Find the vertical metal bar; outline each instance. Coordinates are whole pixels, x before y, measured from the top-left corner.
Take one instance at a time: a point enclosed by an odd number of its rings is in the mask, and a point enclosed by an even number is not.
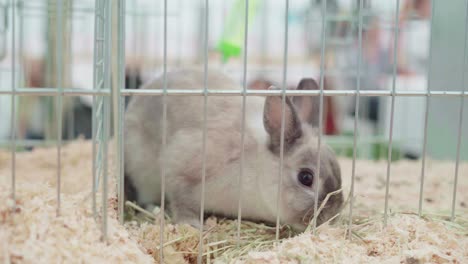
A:
[[[427,138],[428,118],[430,102],[430,71],[432,59],[432,44],[434,36],[432,33],[433,27],[433,16],[435,9],[435,5],[432,1],[431,11],[430,26],[431,24],[430,30],[430,34],[429,53],[427,74],[428,78],[427,82],[426,99],[425,118],[424,129],[423,146],[421,175],[420,184],[419,202],[418,215],[422,217],[422,211],[423,195],[425,175],[425,167],[427,147]]]
[[[163,35],[163,96],[162,131],[162,152],[161,175],[161,196],[160,229],[160,259],[161,263],[164,263],[164,241],[165,209],[165,193],[166,171],[166,159],[167,151],[166,153],[167,137],[167,7],[168,3],[167,0],[164,0],[164,12]]]
[[[97,160],[96,148],[97,142],[96,138],[97,122],[96,118],[97,108],[97,99],[95,95],[92,98],[92,160],[92,205],[93,215],[96,220],[97,214],[97,202],[96,200],[97,186],[96,182],[97,176],[96,170],[97,164],[96,158]],[[93,89],[97,89],[96,85],[98,76],[98,70],[96,66],[98,61],[99,51],[99,44],[97,43],[97,39],[99,35],[99,27],[98,25],[100,20],[99,16],[103,14],[100,11],[100,1],[95,1],[95,10],[94,33],[94,43],[93,66]]]
[[[318,209],[318,204],[320,179],[321,159],[321,147],[323,127],[323,103],[324,75],[325,59],[326,61],[325,54],[325,49],[326,29],[327,31],[326,22],[327,7],[326,5],[327,1],[322,1],[322,24],[321,49],[320,72],[320,91],[319,114],[319,121],[318,144],[318,148],[317,171],[316,169],[317,178],[314,189],[315,195],[314,207],[313,234],[316,234],[317,221],[318,217],[317,213]]]
[[[110,100],[107,96],[104,99],[104,117],[102,121],[104,124],[103,136],[103,140],[101,144],[103,144],[103,161],[102,159],[103,167],[102,172],[103,176],[102,183],[102,192],[103,190],[102,197],[102,237],[103,241],[107,241],[107,230],[108,232],[107,224],[108,218],[107,220],[108,212],[108,143],[110,127]]]
[[[181,13],[183,9],[182,6],[182,0],[178,0],[177,3],[178,17],[177,15],[178,21],[178,25],[177,30],[178,36],[177,34],[178,41],[177,60],[177,66],[180,67],[182,63],[183,42],[183,19],[184,17]]]
[[[280,166],[278,188],[277,204],[277,208],[276,229],[275,238],[278,242],[279,238],[280,216],[281,212],[280,211],[281,207],[280,205],[281,201],[282,185],[283,176],[284,158],[284,148],[285,120],[286,98],[286,94],[285,94],[287,82],[287,73],[288,45],[289,23],[288,17],[289,11],[289,0],[285,0],[285,11],[284,15],[285,23],[284,33],[285,35],[283,57],[283,70],[282,93],[282,110],[280,138]]]
[[[356,166],[357,142],[358,127],[359,111],[360,87],[360,83],[362,55],[362,37],[363,21],[362,16],[363,4],[362,0],[360,2],[358,16],[359,20],[358,31],[358,55],[357,82],[356,80],[357,85],[356,89],[357,89],[355,105],[354,129],[353,138],[353,150],[352,173],[351,183],[350,196],[349,222],[348,225],[349,225],[348,238],[351,239],[352,237],[352,218],[354,199],[355,170]]]
[[[396,89],[396,80],[398,56],[397,57],[398,50],[399,28],[400,0],[396,0],[395,23],[394,28],[395,26],[394,33],[393,53],[392,86],[391,109],[390,123],[389,134],[389,138],[387,168],[385,196],[384,221],[384,225],[387,226],[388,214],[388,206],[389,190],[390,176],[392,157],[393,130],[394,118],[395,95]]]
[[[96,158],[96,119],[95,115],[96,103],[96,99],[94,95],[92,105],[93,105],[92,114],[92,165],[92,206],[93,216],[96,220],[97,214],[97,208],[96,195],[97,191],[96,180],[96,165],[97,167]]]
[[[242,180],[244,176],[245,158],[245,133],[246,111],[246,102],[247,80],[247,64],[248,54],[247,50],[248,40],[248,20],[249,4],[249,0],[246,0],[245,3],[244,40],[244,47],[243,70],[243,86],[242,109],[242,113],[241,136],[241,155],[240,174],[238,180],[238,214],[237,237],[237,245],[240,245],[240,238],[241,224],[242,216],[241,218],[242,210]]]
[[[259,45],[260,43],[261,53],[261,70],[263,71],[266,69],[264,69],[267,63],[268,50],[267,48],[268,44],[268,40],[267,39],[269,30],[268,23],[268,1],[263,1],[262,5],[263,9],[263,11],[261,21],[261,39]]]
[[[124,172],[122,168],[123,160],[123,139],[122,124],[123,114],[122,101],[125,101],[121,94],[121,89],[125,89],[125,4],[124,0],[119,0],[118,3],[118,43],[118,83],[114,86],[115,90],[114,99],[114,109],[118,109],[114,116],[114,120],[116,144],[116,154],[118,162],[116,162],[116,175],[118,175],[119,182],[118,187],[118,212],[120,223],[124,222],[124,184]]]
[[[16,99],[15,95],[16,87],[16,77],[15,73],[16,69],[15,65],[16,57],[15,51],[16,46],[15,39],[16,30],[15,25],[15,0],[11,0],[12,12],[12,59],[11,63],[12,73],[12,89],[13,93],[11,95],[11,118],[10,122],[11,132],[11,174],[12,172],[11,179],[11,195],[14,202],[14,206],[16,206]]]
[[[124,154],[125,156],[124,146],[125,148],[124,139],[124,135],[125,135],[124,131],[125,125],[124,126],[125,118],[124,120],[125,104],[125,97],[120,98],[119,114],[121,119],[120,120],[120,126],[119,131],[121,140],[120,143],[120,158],[121,156],[120,165],[120,179],[121,183],[120,188],[121,196],[122,198],[120,202],[121,204],[121,216],[120,214],[122,224],[124,222],[125,202],[125,158]],[[122,85],[122,89],[124,89]]]
[[[107,96],[103,98],[104,114],[102,120],[104,126],[102,139],[103,149],[103,168],[102,172],[103,176],[102,185],[102,236],[104,241],[107,241],[107,235],[108,227],[107,229],[108,203],[108,144],[110,128],[110,98]],[[112,7],[113,1],[107,0],[105,4],[105,14],[104,19],[106,22],[104,28],[105,35],[104,48],[105,52],[104,75],[104,87],[108,89],[111,87],[111,59],[112,43],[111,39],[112,17]]]
[[[138,35],[137,6],[137,1],[135,0],[136,1],[132,1],[132,12],[133,12],[132,16],[132,20],[133,42],[132,44],[134,61],[139,61],[138,53],[138,49],[137,42],[139,38]],[[137,74],[137,68],[135,68],[133,74],[130,76],[129,85],[132,89],[136,89],[137,87],[137,77],[136,72]]]
[[[209,14],[209,0],[205,0],[205,12],[204,35],[204,93],[203,116],[203,128],[202,151],[202,188],[201,193],[200,216],[199,244],[199,253],[197,259],[198,264],[201,264],[203,260],[203,234],[204,218],[205,196],[206,169],[206,138],[207,130],[208,90],[208,52]]]
[[[67,53],[68,59],[68,64],[69,62],[67,76],[69,76],[68,80],[71,80],[70,75],[71,72],[73,72],[73,44],[72,46],[73,40],[73,4],[72,0],[67,2],[67,7],[69,11],[67,18],[69,19],[69,23],[67,25],[69,26],[68,31],[68,55]],[[71,97],[73,98],[68,99],[71,101],[71,110],[68,115],[68,139],[71,140],[75,138],[75,98]]]
[[[62,41],[63,33],[62,29],[63,17],[63,4],[62,0],[57,0],[56,5],[56,18],[57,28],[56,43],[57,47],[56,60],[57,84],[56,119],[57,117],[57,212],[57,216],[60,215],[61,197],[61,170],[62,166],[61,161],[62,131],[62,116],[63,112],[62,95],[63,88],[62,77],[63,72],[62,63]]]
[[[464,103],[465,101],[463,96],[460,96],[460,103],[459,122],[458,133],[456,159],[454,181],[452,198],[451,213],[451,221],[455,221],[455,213],[456,197],[458,181],[459,170],[460,156],[461,144],[462,144],[461,140],[462,136],[463,123]],[[463,60],[462,77],[461,84],[463,88],[462,91],[464,92],[466,91],[465,80],[466,63],[467,59],[466,58],[467,45],[468,15],[468,1],[466,1],[465,29],[464,44]]]
[[[71,104],[71,108],[69,112],[68,113],[68,140],[73,140],[75,136],[75,115],[74,110],[75,112],[74,103],[74,97],[70,98]]]
[[[18,12],[19,22],[19,51],[19,63],[21,69],[22,67],[22,73],[20,71],[20,75],[22,74],[23,76],[21,79],[25,80],[28,76],[27,75],[28,70],[28,65],[24,63],[24,34],[24,9],[22,0],[21,0],[17,3],[18,9],[17,7]]]

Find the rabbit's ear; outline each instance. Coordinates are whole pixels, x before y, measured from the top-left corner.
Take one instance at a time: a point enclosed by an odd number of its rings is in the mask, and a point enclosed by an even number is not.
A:
[[[280,150],[281,134],[282,112],[282,96],[278,95],[279,96],[267,96],[266,99],[264,108],[263,119],[265,129],[270,136],[270,145],[269,147],[271,151],[278,154]],[[284,150],[286,151],[292,147],[296,140],[302,136],[301,122],[291,101],[287,96],[284,104],[285,110],[284,143]],[[271,86],[268,90],[276,90],[276,87]]]
[[[313,125],[317,125],[319,116],[319,96],[294,96],[293,99],[294,104],[298,112],[299,117],[302,121],[310,123]],[[311,78],[302,78],[297,87],[297,90],[319,90],[319,86],[315,80]]]

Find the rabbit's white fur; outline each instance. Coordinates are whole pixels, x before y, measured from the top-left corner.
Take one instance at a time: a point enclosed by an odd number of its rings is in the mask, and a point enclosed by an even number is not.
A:
[[[166,154],[162,148],[162,118],[163,102],[160,96],[138,96],[131,99],[125,118],[125,173],[136,189],[139,203],[145,205],[153,203],[159,204],[161,196],[161,165],[165,164],[165,192],[174,219],[180,223],[188,223],[198,227],[202,186],[203,96],[167,96],[167,137]],[[241,159],[241,134],[242,96],[209,96],[207,105],[206,142],[205,211],[235,217],[238,213],[239,181]],[[269,133],[265,130],[264,121],[265,97],[254,97],[248,96],[246,100],[245,159],[242,181],[241,199],[243,219],[261,220],[274,223],[276,216],[279,175],[279,155],[271,150]],[[299,228],[304,228],[303,215],[310,207],[315,199],[320,199],[321,195],[315,194],[315,188],[305,188],[297,183],[297,168],[293,164],[304,163],[304,155],[312,156],[310,149],[316,149],[317,141],[308,125],[300,124],[304,135],[291,153],[284,155],[285,161],[280,210],[281,221]],[[203,71],[194,69],[185,69],[167,73],[167,88],[172,89],[200,89],[204,87]],[[208,77],[208,89],[240,89],[242,88],[220,72],[210,70]],[[333,173],[331,168],[327,170],[327,155],[322,155],[322,161],[320,194],[327,174]],[[148,83],[143,89],[159,89],[163,87],[163,79],[161,77]],[[305,165],[309,167],[316,167],[312,160]]]

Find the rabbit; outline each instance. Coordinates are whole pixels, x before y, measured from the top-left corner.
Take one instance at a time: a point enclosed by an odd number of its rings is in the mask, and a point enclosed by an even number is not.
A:
[[[312,219],[315,199],[321,204],[328,193],[341,189],[341,176],[340,167],[331,148],[322,143],[321,153],[320,179],[317,194],[315,190],[317,182],[317,139],[316,130],[305,122],[310,111],[303,111],[295,106],[290,98],[285,98],[284,162],[279,211],[277,205],[279,180],[282,96],[247,96],[246,101],[244,152],[244,164],[241,194],[242,219],[274,224],[278,213],[282,224],[286,224],[299,231],[304,230]],[[204,101],[203,96],[167,96],[166,150],[162,150],[162,124],[163,100],[161,96],[133,96],[125,114],[125,171],[127,199],[133,199],[142,206],[161,203],[161,166],[165,163],[165,194],[171,216],[175,223],[184,223],[200,228],[200,213],[202,185]],[[239,181],[241,157],[242,96],[208,96],[207,101],[206,132],[205,200],[204,205],[205,212],[228,217],[236,217],[238,213]],[[190,68],[175,70],[167,73],[167,89],[202,89],[204,85],[204,71],[199,69]],[[207,75],[207,89],[239,90],[243,88],[221,72],[210,69]],[[337,214],[343,202],[343,194],[332,195],[317,219],[317,225]],[[142,89],[162,89],[163,78],[159,77],[143,85]],[[317,84],[313,79],[303,79],[299,84],[299,89],[313,89]],[[300,107],[311,107],[303,101]],[[302,97],[307,101],[311,97]]]

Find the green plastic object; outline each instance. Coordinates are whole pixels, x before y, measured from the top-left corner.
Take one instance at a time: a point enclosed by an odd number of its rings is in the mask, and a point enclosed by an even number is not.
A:
[[[245,4],[247,0],[236,0],[233,5],[227,19],[222,37],[218,45],[218,49],[222,55],[222,59],[224,63],[228,61],[230,57],[239,57],[243,48],[244,41],[245,27]],[[248,26],[250,26],[261,2],[261,0],[248,0]]]

